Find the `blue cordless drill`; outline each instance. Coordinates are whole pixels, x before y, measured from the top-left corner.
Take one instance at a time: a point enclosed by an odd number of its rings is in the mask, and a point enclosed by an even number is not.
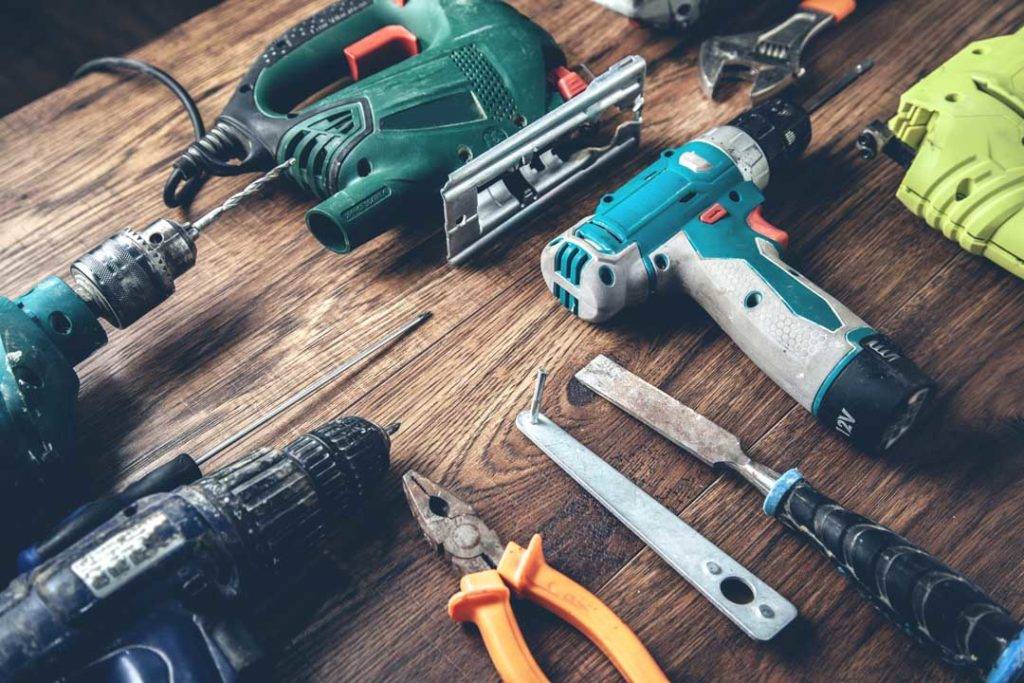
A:
[[[361,512],[374,485],[387,473],[392,431],[357,417],[343,417],[323,425],[280,449],[261,448],[229,466],[172,491],[151,495],[135,501],[35,569],[18,577],[0,596],[0,681],[141,682],[187,683],[236,681],[262,654],[246,621],[280,586],[299,573],[319,541],[330,531],[346,528]]]
[[[694,298],[753,361],[800,404],[863,450],[874,452],[887,450],[909,430],[932,395],[932,382],[889,340],[782,260],[789,236],[762,217],[763,194],[771,174],[793,164],[805,150],[811,138],[810,111],[790,101],[776,98],[678,148],[664,151],[659,159],[622,187],[602,198],[595,213],[555,239],[544,248],[540,264],[547,286],[567,310],[589,322],[601,322],[663,290],[681,289]]]

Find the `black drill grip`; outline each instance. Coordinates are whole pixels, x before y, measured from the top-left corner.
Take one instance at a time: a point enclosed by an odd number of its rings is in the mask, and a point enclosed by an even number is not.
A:
[[[168,492],[202,478],[202,473],[193,459],[188,454],[180,454],[127,486],[123,491],[99,498],[82,506],[60,523],[48,537],[33,547],[31,555],[23,558],[19,570],[24,571],[51,558],[73,544],[119,512],[123,508],[155,493]]]
[[[1000,675],[990,676],[989,680],[1012,681],[1024,679],[1024,665],[1021,654],[1021,625],[969,580],[894,532],[835,503],[801,478],[797,478],[773,505],[774,490],[770,495],[765,509],[792,529],[814,542],[869,601],[900,628],[951,665],[972,670],[983,676],[989,674],[998,662]],[[999,661],[1011,643],[1013,651]],[[786,486],[787,473],[776,487]]]

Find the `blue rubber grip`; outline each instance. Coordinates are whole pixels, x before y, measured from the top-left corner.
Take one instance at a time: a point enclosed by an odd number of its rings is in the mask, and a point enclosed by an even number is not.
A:
[[[986,679],[988,683],[1014,683],[1024,679],[1024,632],[1022,632],[1006,647]]]
[[[785,497],[796,484],[803,480],[803,477],[797,468],[793,468],[784,473],[777,481],[766,497],[764,502],[763,509],[766,514],[772,517],[776,517],[781,503]]]

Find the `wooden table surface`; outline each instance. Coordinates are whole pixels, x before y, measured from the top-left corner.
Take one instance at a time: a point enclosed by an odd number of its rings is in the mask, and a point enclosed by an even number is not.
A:
[[[198,454],[381,333],[421,310],[433,310],[434,319],[383,357],[244,443],[277,445],[341,412],[401,423],[388,476],[354,545],[335,539],[294,598],[266,615],[279,647],[265,668],[279,680],[488,680],[495,677],[478,635],[449,621],[443,609],[456,578],[424,545],[400,492],[399,475],[412,467],[462,492],[505,540],[525,541],[542,531],[549,561],[603,598],[635,629],[674,680],[943,680],[952,675],[888,625],[811,549],[760,512],[760,497],[732,477],[715,475],[600,399],[567,390],[573,372],[603,352],[738,434],[753,456],[778,470],[796,466],[833,497],[899,531],[967,573],[1017,616],[1024,616],[1022,456],[1024,380],[1024,286],[989,262],[970,256],[911,216],[893,197],[901,173],[893,164],[860,162],[851,147],[862,124],[893,112],[900,92],[974,39],[1008,32],[1024,23],[1024,3],[1008,0],[864,0],[858,13],[810,50],[807,93],[869,55],[880,62],[874,72],[815,116],[816,137],[800,173],[770,187],[766,215],[792,232],[792,256],[808,276],[900,342],[942,388],[934,412],[917,438],[886,459],[867,458],[818,424],[746,359],[693,302],[664,298],[601,328],[570,318],[546,291],[536,263],[543,242],[591,212],[596,197],[624,181],[663,148],[679,144],[742,110],[743,97],[710,104],[697,92],[696,46],[640,29],[585,0],[516,0],[512,3],[555,35],[571,58],[602,70],[624,54],[639,53],[650,63],[643,153],[498,245],[475,267],[448,268],[437,224],[398,227],[346,257],[326,252],[305,230],[301,216],[310,201],[284,185],[226,218],[199,242],[199,265],[180,280],[176,296],[81,365],[80,446],[98,493],[185,449]],[[62,89],[0,120],[0,152],[6,166],[0,197],[1,292],[17,296],[118,229],[169,214],[159,199],[168,166],[192,134],[178,105],[156,84],[97,75]],[[772,644],[753,643],[516,431],[513,418],[528,402],[537,366],[551,371],[545,412],[794,603],[802,619]],[[228,0],[136,52],[181,77],[211,122],[264,43],[323,3]],[[613,679],[614,669],[578,633],[538,608],[519,609],[525,634],[542,667],[556,680]],[[241,186],[239,179],[214,179],[197,201],[197,213]],[[723,30],[746,29],[782,16],[782,9],[724,23]],[[238,446],[217,459],[221,466],[246,452]]]

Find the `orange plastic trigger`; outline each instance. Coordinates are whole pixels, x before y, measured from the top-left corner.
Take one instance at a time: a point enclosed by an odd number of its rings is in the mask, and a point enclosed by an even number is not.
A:
[[[587,82],[577,73],[563,66],[559,66],[549,73],[548,80],[556,87],[563,99],[567,101],[575,97],[585,91],[588,86]]]
[[[840,22],[851,14],[856,8],[856,0],[804,0],[800,5],[801,9],[816,11],[833,15],[836,24]]]
[[[763,217],[761,207],[759,206],[748,215],[747,220],[749,227],[757,233],[777,243],[785,249],[789,249],[789,242],[790,238],[787,232],[775,226]]]

